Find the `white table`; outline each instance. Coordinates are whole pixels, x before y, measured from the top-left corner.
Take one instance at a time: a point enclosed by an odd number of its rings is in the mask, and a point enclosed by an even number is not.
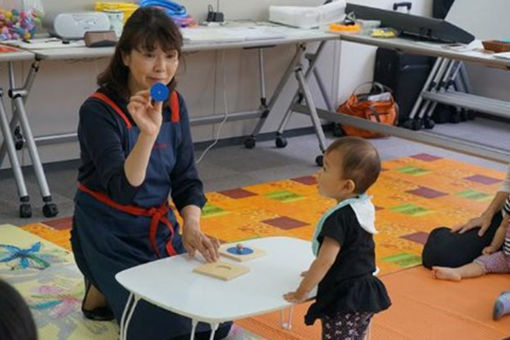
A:
[[[431,76],[442,73],[448,75],[447,60],[456,60],[477,63],[486,66],[510,70],[510,61],[496,58],[492,55],[475,50],[461,51],[445,48],[445,44],[413,40],[404,38],[381,39],[359,34],[338,33],[340,40],[374,46],[394,49],[413,54],[418,54],[439,57],[423,90],[412,111],[416,113],[423,101],[434,101],[472,109],[478,111],[491,113],[510,118],[510,103],[504,101],[487,98],[457,91],[431,91],[424,88],[434,81]],[[320,118],[325,120],[353,126],[439,147],[503,163],[508,163],[510,154],[507,150],[488,145],[426,131],[415,131],[399,127],[384,125],[374,122],[338,113],[334,110],[323,110],[316,108],[313,102],[307,100],[306,105],[297,103],[292,106],[292,111],[299,113],[310,115],[316,119]],[[309,92],[308,84],[304,83],[304,93]],[[441,78],[438,82],[443,83],[446,78]],[[430,110],[430,107],[424,107],[420,110]],[[323,138],[318,134],[319,139]]]
[[[19,51],[8,52],[4,52],[0,53],[0,62],[9,62],[22,61],[33,60],[34,56],[35,55],[31,52],[22,50],[17,50]]]
[[[257,48],[299,43],[314,42],[325,40],[338,39],[338,35],[314,29],[301,29],[264,22],[242,21],[235,21],[219,27],[207,27],[187,28],[181,29],[184,39],[182,51],[187,52],[246,48]],[[43,48],[41,43],[38,48],[31,48],[29,44],[16,44],[31,51],[41,60],[55,60],[101,58],[110,57],[114,54],[115,47],[105,47],[91,48],[80,46],[74,46],[54,48]],[[55,45],[53,42],[47,46]]]
[[[317,81],[324,100],[328,105],[328,109],[332,109],[326,89],[315,68],[316,63],[326,41],[339,39],[337,35],[316,29],[301,29],[265,22],[244,21],[234,22],[218,27],[203,27],[183,29],[184,43],[182,49],[184,53],[203,51],[237,49],[258,49],[259,62],[260,106],[257,110],[229,113],[228,121],[251,119],[258,119],[252,133],[245,141],[245,147],[252,149],[256,143],[256,137],[260,132],[267,118],[270,114],[284,87],[294,73],[300,86],[313,74]],[[296,51],[270,98],[266,98],[266,93],[263,50],[280,45],[296,45]],[[82,47],[30,49],[29,45],[25,44],[21,47],[28,48],[35,53],[37,60],[77,60],[112,57],[114,51],[114,47],[92,48]],[[218,123],[224,120],[224,114],[195,117],[190,118],[190,125],[198,125]],[[307,43],[320,42],[320,46],[314,54],[306,53]],[[303,70],[302,61],[304,55],[310,62],[305,74]],[[66,133],[62,135],[66,140],[75,133]],[[55,136],[55,140],[59,140],[59,136]],[[46,140],[52,137],[47,135]],[[321,133],[316,129],[316,133]]]
[[[255,110],[229,113],[228,121],[251,119],[257,119],[253,132],[244,144],[250,148],[255,147],[255,139],[272,110],[284,87],[294,73],[301,83],[313,70],[325,101],[330,101],[314,66],[325,42],[329,40],[338,39],[337,35],[316,30],[299,29],[263,22],[245,21],[247,22],[233,22],[221,27],[203,27],[183,30],[184,38],[196,36],[196,42],[192,39],[185,39],[183,49],[185,53],[191,52],[232,49],[257,49],[259,60],[260,106]],[[45,204],[43,210],[46,217],[54,216],[57,212],[57,206],[51,202],[51,197],[42,166],[37,151],[36,143],[42,142],[46,144],[75,141],[77,136],[76,130],[40,137],[32,136],[24,107],[24,103],[32,85],[41,62],[48,60],[80,60],[111,57],[114,52],[114,47],[93,48],[83,47],[81,42],[73,42],[68,45],[60,44],[52,39],[44,38],[35,43],[26,43],[18,41],[5,42],[26,50],[14,53],[0,54],[0,62],[6,61],[10,63],[9,71],[13,73],[12,62],[18,60],[34,60],[22,89],[15,89],[14,76],[10,77],[14,103],[19,114],[10,121],[10,133],[17,124],[18,116],[23,129],[23,136],[26,140]],[[276,45],[296,45],[296,51],[287,68],[271,96],[266,99],[263,50]],[[29,217],[30,206],[20,171],[15,170],[16,178],[21,198],[20,217]],[[310,63],[306,77],[298,76],[302,68],[301,63],[307,47],[310,42],[322,42]],[[224,120],[224,115],[211,115],[191,118],[190,125],[198,125],[218,123]],[[0,163],[9,149],[4,145],[0,150]]]
[[[400,50],[407,53],[446,58],[481,64],[485,66],[494,67],[504,69],[510,69],[510,60],[506,60],[495,58],[493,54],[476,49],[461,51],[446,47],[449,44],[427,41],[414,40],[403,37],[391,38],[375,38],[367,35],[339,33],[339,36],[342,41],[346,41],[385,48]]]
[[[269,237],[242,242],[249,247],[254,247],[267,251],[265,256],[241,264],[249,267],[251,272],[229,281],[224,281],[192,272],[194,268],[203,263],[196,259],[190,259],[185,255],[175,256],[159,260],[125,270],[116,275],[117,281],[130,292],[121,323],[121,339],[126,339],[129,323],[138,301],[142,299],[162,308],[190,318],[193,326],[192,335],[198,322],[210,323],[212,330],[211,340],[219,323],[266,313],[291,307],[293,305],[283,300],[283,294],[295,290],[300,282],[300,273],[308,268],[314,258],[310,242],[288,237]],[[221,257],[222,262],[240,263]]]

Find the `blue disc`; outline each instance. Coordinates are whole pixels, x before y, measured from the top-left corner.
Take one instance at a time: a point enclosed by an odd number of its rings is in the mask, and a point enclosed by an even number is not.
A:
[[[169,95],[169,91],[167,86],[162,83],[156,83],[151,87],[150,94],[151,96],[154,101],[158,102],[162,102],[167,100]]]
[[[247,255],[253,253],[253,249],[245,247],[238,249],[238,248],[234,246],[227,249],[228,252],[232,254],[239,255]]]

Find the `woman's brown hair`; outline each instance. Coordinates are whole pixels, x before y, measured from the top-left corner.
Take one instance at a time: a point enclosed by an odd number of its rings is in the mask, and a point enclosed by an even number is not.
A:
[[[177,26],[162,10],[152,7],[140,7],[131,16],[127,21],[123,29],[123,32],[118,42],[113,56],[106,70],[99,75],[97,79],[98,85],[116,93],[120,96],[126,98],[130,95],[128,85],[129,68],[123,64],[122,55],[129,55],[133,49],[151,51],[158,47],[165,51],[176,50],[180,58],[183,39]],[[176,88],[175,76],[168,85],[170,91]]]

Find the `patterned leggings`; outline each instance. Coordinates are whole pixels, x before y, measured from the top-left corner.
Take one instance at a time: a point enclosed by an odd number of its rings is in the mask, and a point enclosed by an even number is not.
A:
[[[363,312],[339,312],[334,317],[324,316],[322,319],[322,340],[363,340],[367,332],[373,313]]]

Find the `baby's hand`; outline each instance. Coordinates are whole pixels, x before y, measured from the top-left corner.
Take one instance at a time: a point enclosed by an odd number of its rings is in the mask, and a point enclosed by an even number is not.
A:
[[[303,302],[307,299],[307,295],[306,293],[302,293],[298,291],[294,291],[296,292],[290,292],[288,293],[283,296],[285,300],[291,303],[299,303]]]
[[[497,249],[495,249],[495,248],[491,246],[489,246],[485,247],[482,251],[482,254],[487,255],[489,255],[497,251]]]

